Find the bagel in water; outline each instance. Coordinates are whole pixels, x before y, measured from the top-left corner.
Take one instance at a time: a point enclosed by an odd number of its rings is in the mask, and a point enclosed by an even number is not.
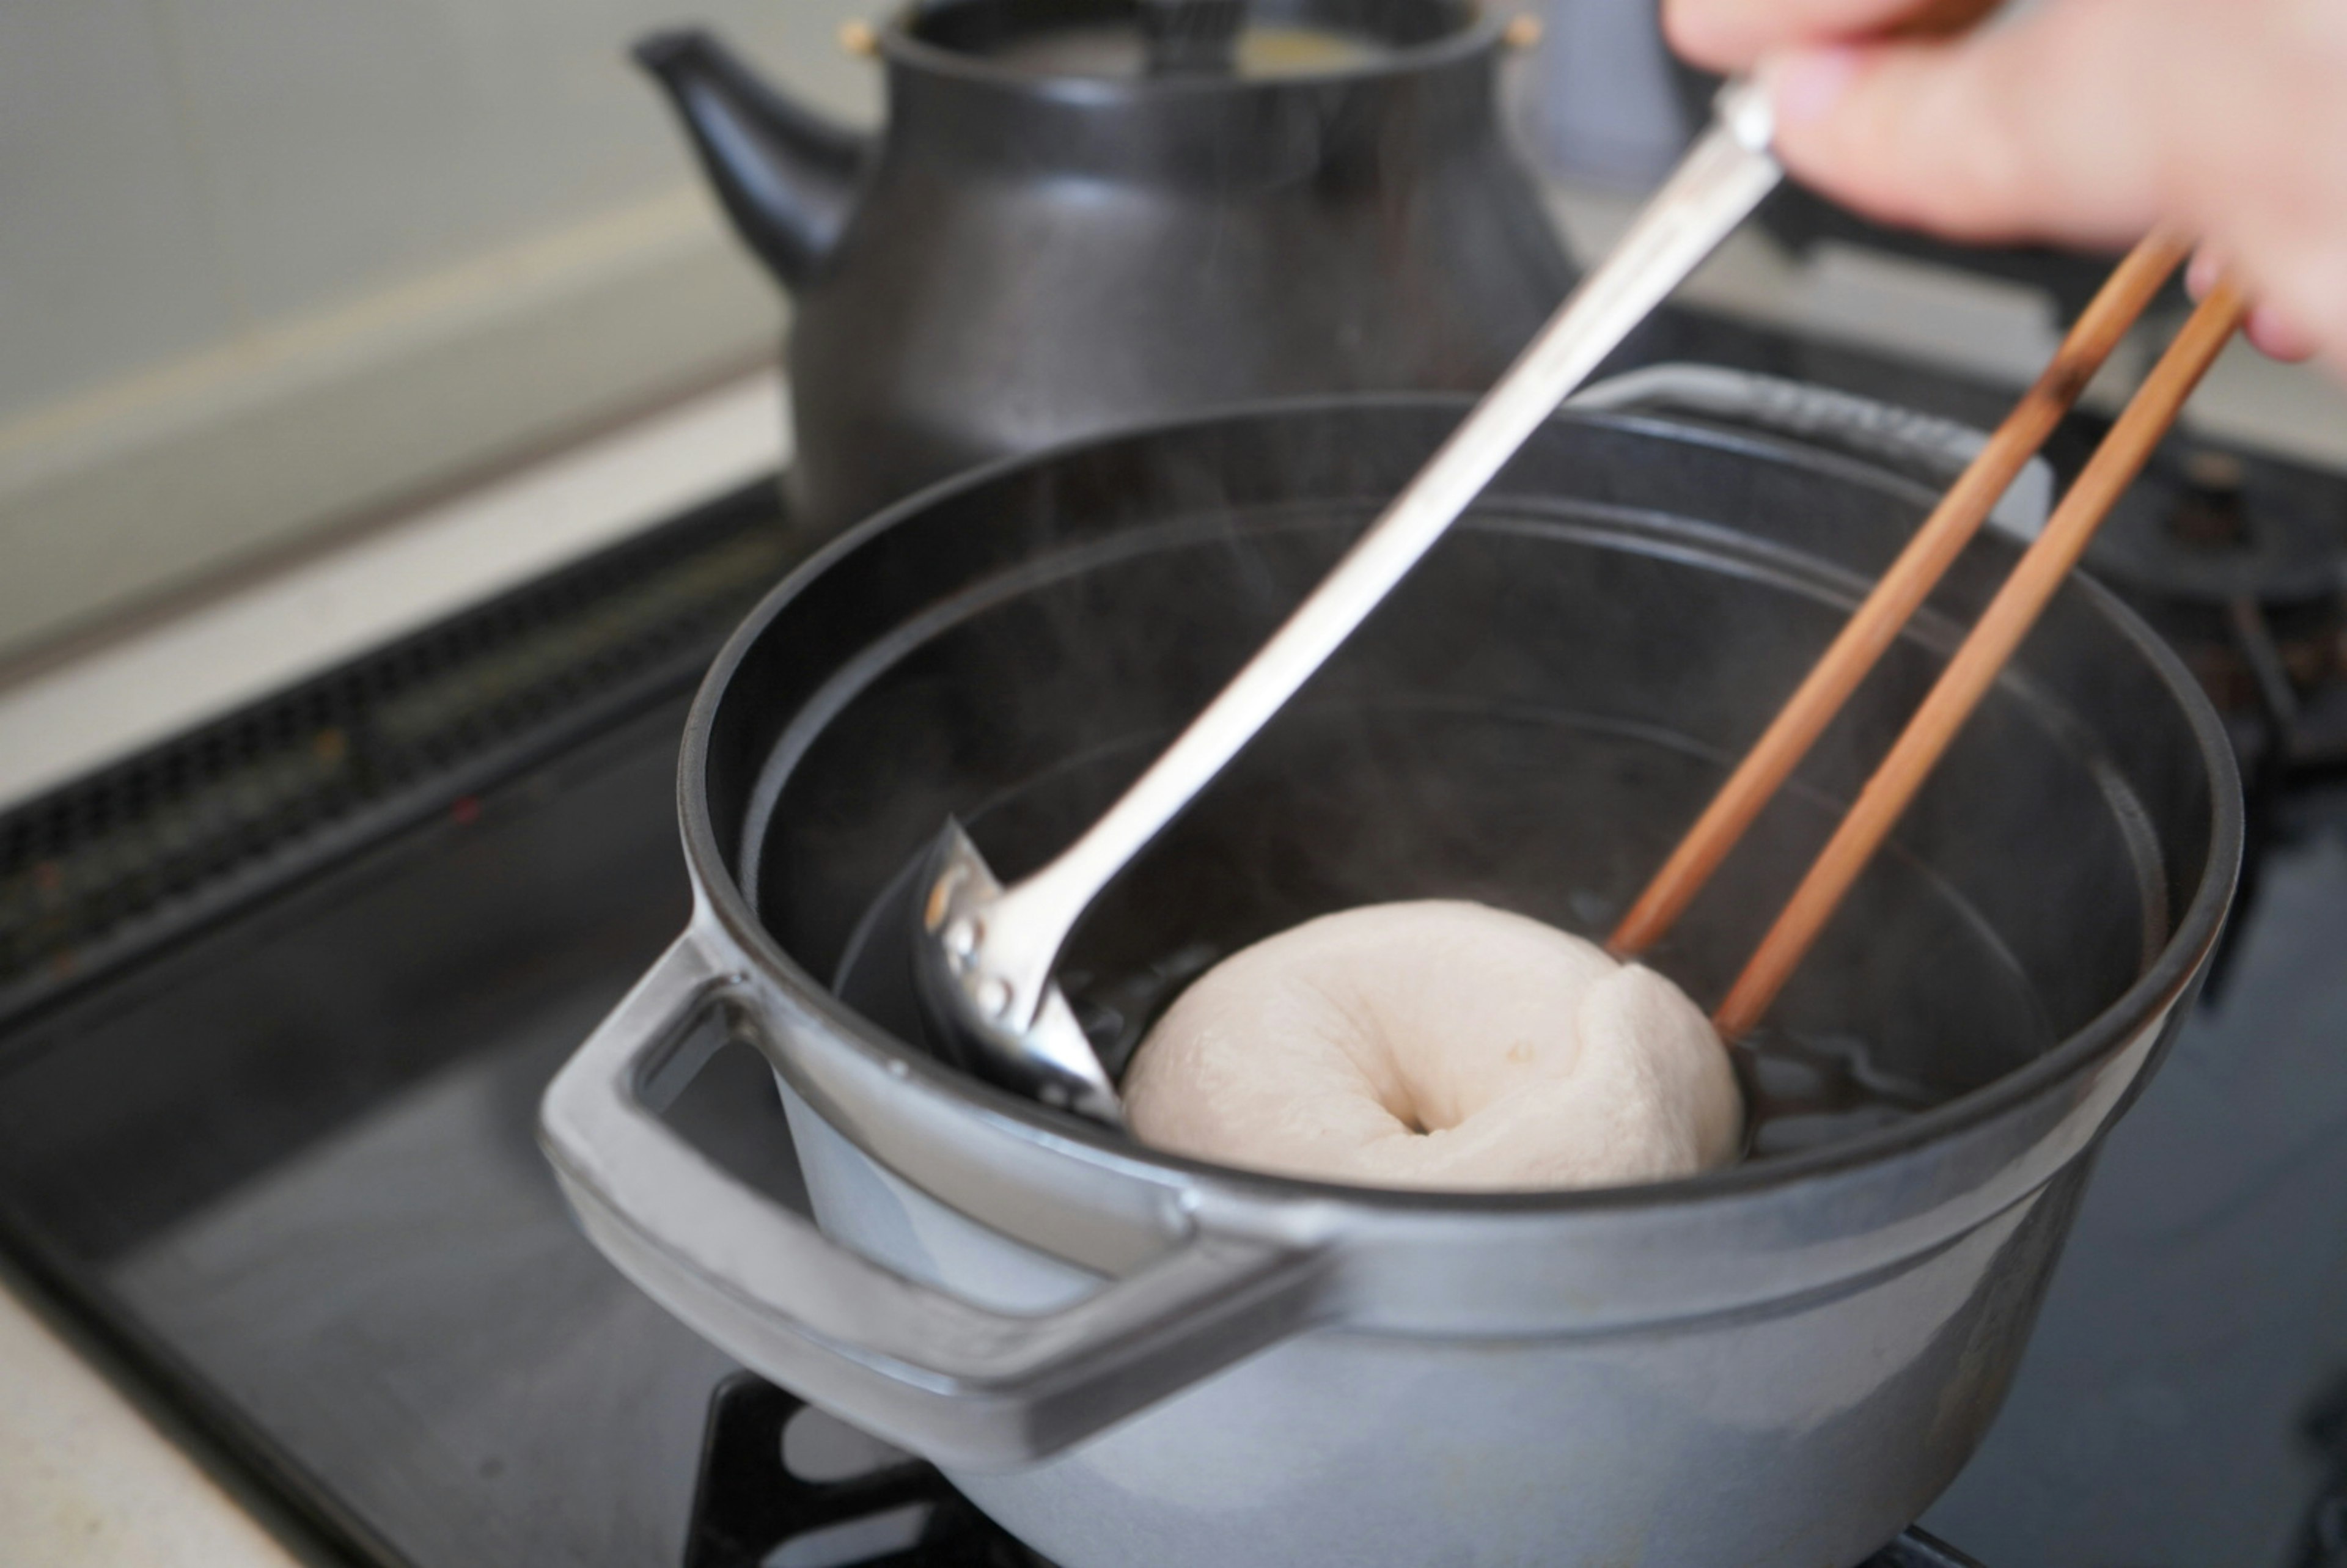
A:
[[[1727,1162],[1739,1144],[1743,1107],[1727,1053],[1705,1015],[1674,984],[1643,967],[1621,964],[1593,944],[1524,917],[1463,901],[1420,901],[1359,907],[1315,919],[1234,953],[1191,985],[1147,1035],[1122,1089],[1133,1132],[1151,1147],[1235,1167],[1370,1186],[1442,1189],[1557,1189],[1661,1181]]]

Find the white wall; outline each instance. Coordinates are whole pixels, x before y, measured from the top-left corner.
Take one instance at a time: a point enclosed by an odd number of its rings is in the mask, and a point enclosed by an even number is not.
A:
[[[664,105],[623,55],[630,37],[671,19],[708,20],[805,97],[850,119],[876,118],[875,67],[836,46],[838,22],[873,8],[835,0],[0,0],[0,658],[306,535],[349,521],[750,363],[771,351],[780,302],[727,237]]]

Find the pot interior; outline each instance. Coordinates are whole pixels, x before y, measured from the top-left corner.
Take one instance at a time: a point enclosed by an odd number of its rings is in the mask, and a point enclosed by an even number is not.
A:
[[[1600,939],[1921,517],[1929,498],[1901,481],[1823,456],[1655,421],[1559,419],[1329,665],[1092,912],[1063,958],[1062,983],[1115,1068],[1181,985],[1235,948],[1313,916],[1368,901],[1468,897]],[[1031,460],[910,502],[785,586],[727,677],[707,745],[711,825],[759,920],[790,958],[909,1050],[924,1050],[906,966],[911,869],[948,813],[958,814],[1006,879],[1038,866],[1100,812],[1275,627],[1456,418],[1456,405],[1414,402],[1296,408],[1208,421]],[[1740,1059],[1761,1159],[1877,1129],[1986,1084],[2085,1029],[2155,963],[2211,864],[2209,736],[2176,668],[2105,594],[2073,584],[1961,738]],[[1708,1007],[1725,989],[2014,553],[1984,539],[1876,671],[1651,963]]]

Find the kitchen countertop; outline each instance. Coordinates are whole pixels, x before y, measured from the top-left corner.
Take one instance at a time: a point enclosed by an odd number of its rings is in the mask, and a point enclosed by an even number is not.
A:
[[[786,456],[787,407],[779,374],[766,370],[656,411],[618,430],[379,528],[296,565],[231,585],[201,601],[0,691],[0,808],[15,802],[496,594],[779,467]]]
[[[140,1406],[102,1371],[94,1347],[67,1339],[67,1331],[34,1308],[38,1298],[22,1280],[0,1272],[0,1561],[55,1568],[291,1568],[318,1561],[262,1523],[256,1500],[231,1494],[228,1482],[199,1462],[187,1433],[167,1433],[163,1419]]]

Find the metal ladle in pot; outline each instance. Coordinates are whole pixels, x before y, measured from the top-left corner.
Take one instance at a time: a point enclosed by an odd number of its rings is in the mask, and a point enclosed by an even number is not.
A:
[[[925,866],[913,948],[914,986],[931,1027],[972,1071],[1043,1101],[1122,1127],[1117,1091],[1051,974],[1069,933],[1103,888],[1221,770],[1359,625],[1475,498],[1536,428],[1779,182],[1783,170],[1769,151],[1774,123],[1765,90],[1739,78],[1718,94],[1712,123],[1601,265],[1584,279],[1465,420],[1258,652],[1109,810],[1060,856],[1015,886],[1002,887],[958,823],[948,821]],[[1923,0],[1894,32],[1906,36],[1957,33],[1996,8],[1995,0]]]
[[[1764,92],[1739,81],[1721,92],[1714,122],[1603,263],[1574,291],[1486,396],[1271,639],[1111,808],[1055,860],[1016,886],[1003,888],[958,824],[948,821],[925,867],[913,948],[916,987],[931,1026],[972,1071],[1036,1098],[1121,1127],[1123,1119],[1114,1087],[1051,975],[1068,934],[1105,886],[1203,789],[1386,597],[1540,425],[1778,182],[1782,170],[1768,151],[1773,124]]]

